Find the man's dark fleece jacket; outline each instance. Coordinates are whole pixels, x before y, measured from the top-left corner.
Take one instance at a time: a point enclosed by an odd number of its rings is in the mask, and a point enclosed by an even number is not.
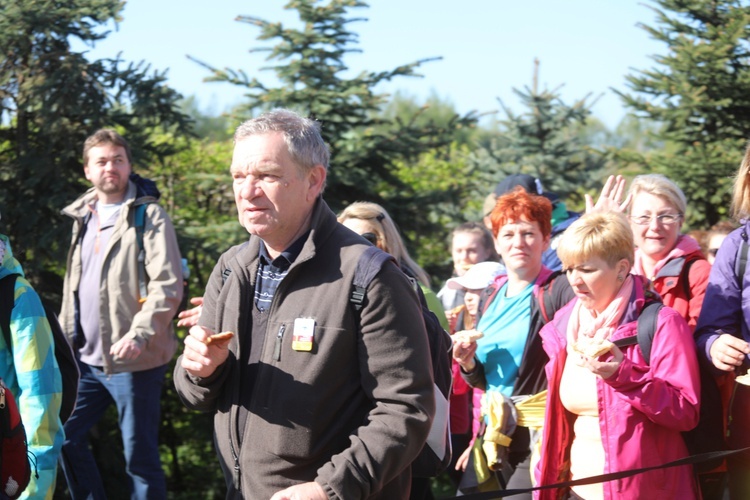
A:
[[[205,294],[200,324],[216,332],[232,331],[237,333],[231,341],[229,359],[210,376],[201,380],[186,373],[178,360],[174,378],[178,393],[189,408],[215,413],[215,442],[228,487],[227,498],[268,499],[277,491],[302,482],[317,481],[331,499],[407,499],[410,482],[410,464],[424,445],[434,414],[433,385],[427,338],[418,298],[404,274],[389,260],[368,287],[359,327],[350,298],[355,267],[367,243],[359,236],[339,224],[325,202],[320,198],[313,209],[311,230],[300,253],[277,290],[266,318],[259,363],[251,370],[247,370],[249,344],[259,312],[252,312],[260,239],[252,235],[248,243],[234,247],[222,255],[211,276]],[[296,318],[311,318],[315,320],[314,345],[309,353],[292,348]]]

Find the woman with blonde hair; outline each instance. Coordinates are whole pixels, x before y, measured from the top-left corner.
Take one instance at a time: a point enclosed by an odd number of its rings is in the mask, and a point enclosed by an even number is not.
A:
[[[694,342],[689,328],[680,314],[667,306],[659,309],[649,363],[645,359],[637,343],[620,349],[611,342],[636,335],[637,319],[647,302],[655,299],[648,290],[647,280],[630,272],[634,259],[633,235],[624,214],[615,212],[594,212],[585,215],[571,225],[561,239],[557,250],[576,298],[558,312],[540,333],[549,361],[546,368],[548,391],[540,461],[535,472],[540,486],[612,472],[659,465],[689,456],[681,432],[696,426],[699,413],[699,374]],[[611,498],[626,499],[643,497],[688,499],[698,497],[690,465],[646,472],[627,478],[573,488],[566,492],[544,490],[536,493],[537,498]],[[589,349],[599,345],[610,348],[598,356]]]
[[[748,235],[750,231],[750,145],[746,151],[735,180],[732,204],[732,215],[741,225],[729,234],[718,249],[710,276],[703,307],[696,329],[696,335],[699,355],[709,362],[720,373],[744,375],[750,366],[748,359],[750,352],[750,270],[746,264],[748,252]],[[750,447],[750,387],[736,382],[729,407],[728,445],[735,449]],[[727,458],[730,496],[733,500],[750,498],[750,453],[745,452]]]
[[[630,185],[629,194],[631,198],[629,217],[636,247],[633,271],[651,281],[655,289],[661,296],[664,304],[678,311],[694,331],[703,302],[711,266],[702,253],[700,243],[690,236],[680,234],[687,206],[685,195],[679,187],[665,176],[659,174],[637,175]]]
[[[428,307],[437,317],[444,329],[448,331],[448,323],[440,301],[429,285],[429,276],[410,256],[394,222],[386,210],[380,205],[370,202],[354,202],[341,212],[338,216],[338,222],[365,238],[371,243],[392,256],[405,274],[417,282],[423,293]],[[422,477],[412,477],[410,500],[427,500],[432,498],[429,479]]]
[[[376,203],[368,202],[354,202],[341,212],[338,216],[338,221],[342,224],[360,235],[382,250],[394,257],[405,273],[416,280],[424,287],[430,288],[429,276],[410,256],[394,222],[385,209]],[[444,313],[437,317],[445,317]]]

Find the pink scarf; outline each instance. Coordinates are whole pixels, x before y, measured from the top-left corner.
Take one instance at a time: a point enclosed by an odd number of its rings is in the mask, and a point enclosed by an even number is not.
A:
[[[608,340],[617,327],[628,305],[634,284],[632,275],[628,275],[616,296],[603,312],[595,316],[596,312],[583,307],[582,302],[577,300],[572,310],[566,333],[568,342],[572,346],[579,338],[583,343],[587,339]]]
[[[653,270],[652,276],[646,276],[643,265],[644,257],[643,251],[637,248],[635,252],[635,258],[632,270],[634,274],[643,276],[651,280],[655,277],[662,268],[670,261],[675,258],[693,253],[700,250],[700,245],[695,239],[687,235],[680,235],[677,240],[675,245],[665,257],[655,263]]]

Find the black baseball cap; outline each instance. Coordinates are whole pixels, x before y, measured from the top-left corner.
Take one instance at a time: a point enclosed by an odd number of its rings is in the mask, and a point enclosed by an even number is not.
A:
[[[532,194],[545,196],[552,201],[557,201],[557,196],[551,193],[548,193],[544,191],[541,180],[530,175],[526,174],[511,174],[497,184],[493,193],[499,197],[510,192],[518,186],[520,186],[527,192]]]

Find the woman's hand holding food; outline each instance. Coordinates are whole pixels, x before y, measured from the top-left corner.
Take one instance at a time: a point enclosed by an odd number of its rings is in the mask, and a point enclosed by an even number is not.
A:
[[[463,330],[452,335],[453,343],[453,357],[460,366],[464,372],[471,372],[475,369],[476,365],[474,358],[477,347],[476,340],[482,337],[482,333],[475,330]]]

